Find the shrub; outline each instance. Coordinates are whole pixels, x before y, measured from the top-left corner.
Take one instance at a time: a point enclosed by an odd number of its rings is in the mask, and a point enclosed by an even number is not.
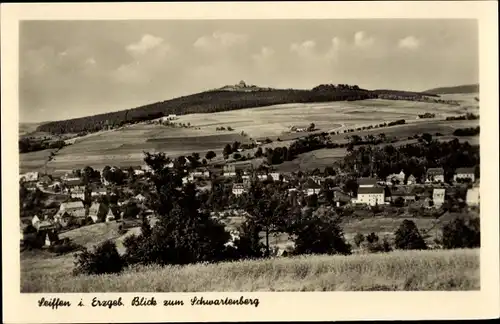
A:
[[[366,237],[366,241],[369,243],[375,243],[379,241],[379,237],[373,232],[371,233]]]
[[[413,250],[417,249],[420,250],[424,250],[428,248],[418,229],[414,222],[410,220],[404,220],[395,233],[395,244],[396,248],[401,249]]]
[[[116,244],[109,240],[108,240],[95,247],[93,251],[90,251],[85,248],[79,253],[75,255],[75,267],[72,274],[76,275],[85,274],[90,275],[95,274],[118,273],[122,270],[125,265],[124,261],[117,251]]]
[[[312,217],[304,222],[296,229],[294,234],[296,234],[294,254],[351,254],[351,247],[346,242],[342,231],[338,224],[337,220],[325,217],[312,216]]]
[[[443,248],[447,249],[462,248],[474,248],[480,246],[480,237],[479,218],[472,219],[467,223],[461,218],[457,218],[443,226],[442,231],[442,240]]]

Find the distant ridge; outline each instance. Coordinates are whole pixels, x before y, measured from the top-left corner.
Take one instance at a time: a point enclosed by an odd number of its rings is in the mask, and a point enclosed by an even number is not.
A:
[[[42,132],[48,132],[53,134],[74,133],[83,135],[90,132],[116,128],[129,124],[155,119],[172,114],[179,115],[198,113],[209,113],[290,103],[307,103],[341,101],[351,101],[377,98],[399,100],[426,100],[430,97],[439,97],[438,95],[414,92],[389,90],[376,90],[372,91],[360,88],[356,85],[340,84],[322,84],[308,90],[263,88],[253,85],[247,85],[243,80],[237,84],[224,86],[220,88],[162,101],[124,110],[84,117],[48,122],[39,125],[36,130]]]
[[[479,91],[479,84],[470,84],[466,85],[463,85],[446,87],[442,87],[430,89],[424,92],[427,92],[425,93],[440,94],[446,94],[467,93],[478,93]]]

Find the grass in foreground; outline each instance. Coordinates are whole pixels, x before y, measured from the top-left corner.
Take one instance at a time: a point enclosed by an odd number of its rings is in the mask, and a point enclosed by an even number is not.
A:
[[[120,275],[108,275],[71,277],[70,267],[51,267],[54,271],[39,271],[36,263],[31,263],[29,269],[24,268],[21,277],[21,292],[185,292],[208,291],[335,291],[402,290],[480,290],[479,265],[479,249],[467,250],[399,251],[381,254],[363,254],[348,256],[307,256],[253,261],[231,262],[209,265],[198,264],[194,265],[161,267],[155,266],[130,268]]]

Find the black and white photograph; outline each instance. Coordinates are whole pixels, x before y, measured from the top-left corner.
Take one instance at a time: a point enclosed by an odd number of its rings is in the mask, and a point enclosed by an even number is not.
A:
[[[480,156],[480,120],[485,110],[483,85],[480,81],[480,22],[472,18],[344,18],[314,19],[43,19],[18,21],[18,105],[17,134],[18,182],[10,186],[12,198],[19,191],[19,207],[7,216],[19,224],[19,293],[44,295],[46,300],[60,293],[121,293],[450,291],[480,291],[482,287],[482,217],[498,217],[498,212],[481,213],[480,185],[491,178],[481,166],[489,156]],[[210,300],[198,294],[193,305],[258,305],[258,299],[240,297]]]

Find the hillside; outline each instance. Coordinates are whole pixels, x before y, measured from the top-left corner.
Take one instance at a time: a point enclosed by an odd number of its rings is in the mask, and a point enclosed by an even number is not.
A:
[[[374,93],[379,96],[382,95],[400,96],[407,97],[420,97],[424,96],[435,97],[439,97],[437,94],[431,93],[427,91],[423,92],[419,92],[403,91],[399,90],[381,89],[376,89],[378,90],[373,90]]]
[[[369,99],[376,97],[371,91],[350,87],[346,88],[342,87],[333,89],[293,90],[278,90],[274,89],[257,91],[235,91],[213,90],[146,105],[132,109],[60,121],[49,122],[39,126],[36,131],[43,131],[57,134],[64,133],[92,132],[108,128],[114,128],[126,124],[159,118],[171,114],[181,115],[195,113],[209,113],[289,103],[303,103]]]
[[[471,84],[467,85],[463,85],[447,87],[441,87],[427,90],[426,93],[439,94],[448,94],[469,93],[478,93],[479,91],[479,84]]]

